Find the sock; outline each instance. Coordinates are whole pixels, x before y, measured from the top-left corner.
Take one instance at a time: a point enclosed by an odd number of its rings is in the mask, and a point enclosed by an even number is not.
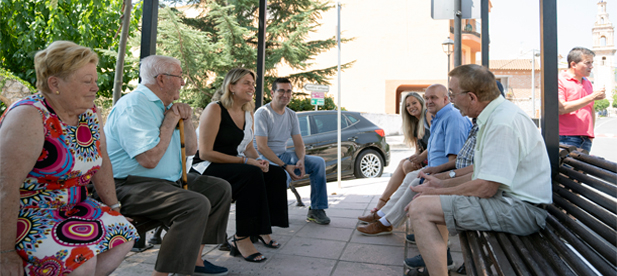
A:
[[[380,218],[379,220],[383,225],[387,227],[392,225],[387,221],[388,220],[384,217]]]
[[[385,217],[385,213],[384,213],[380,210],[379,210],[375,213],[381,218]]]

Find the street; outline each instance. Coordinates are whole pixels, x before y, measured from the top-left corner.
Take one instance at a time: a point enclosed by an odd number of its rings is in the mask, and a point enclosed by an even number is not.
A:
[[[602,157],[613,162],[617,162],[617,117],[598,117],[595,128],[595,133],[596,137],[593,141],[591,152],[591,155],[594,155]]]

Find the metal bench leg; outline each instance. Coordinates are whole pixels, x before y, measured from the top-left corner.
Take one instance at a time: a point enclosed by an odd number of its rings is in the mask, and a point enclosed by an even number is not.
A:
[[[295,195],[297,202],[296,206],[305,206],[305,205],[302,201],[300,196],[299,195],[299,194],[293,185],[291,183],[289,187],[293,194]]]

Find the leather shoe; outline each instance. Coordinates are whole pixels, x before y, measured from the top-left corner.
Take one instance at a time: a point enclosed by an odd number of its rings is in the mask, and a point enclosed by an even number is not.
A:
[[[371,236],[387,235],[392,233],[393,226],[385,226],[379,221],[377,221],[370,224],[362,226],[358,226],[357,229],[362,235]]]
[[[364,216],[357,217],[360,222],[366,223],[370,223],[368,224],[378,221],[381,217],[375,212],[373,213],[369,213],[368,215]]]

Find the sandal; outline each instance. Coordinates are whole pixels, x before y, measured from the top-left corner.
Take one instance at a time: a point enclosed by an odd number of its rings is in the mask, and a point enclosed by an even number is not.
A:
[[[243,240],[250,237],[251,236],[247,236],[242,238],[236,238],[236,236],[234,236],[233,241],[233,245],[230,245],[230,255],[233,256],[238,256],[238,255],[245,259],[246,261],[253,262],[261,262],[266,260],[267,258],[260,253],[258,252],[251,255],[247,257],[244,257],[239,250],[236,242],[239,241]],[[256,259],[261,256],[262,257],[264,257],[261,259]]]
[[[269,243],[266,243],[263,237],[259,236],[258,235],[258,240],[260,240],[266,247],[271,248],[275,248],[275,249],[280,247],[280,244],[272,239],[271,239]]]

